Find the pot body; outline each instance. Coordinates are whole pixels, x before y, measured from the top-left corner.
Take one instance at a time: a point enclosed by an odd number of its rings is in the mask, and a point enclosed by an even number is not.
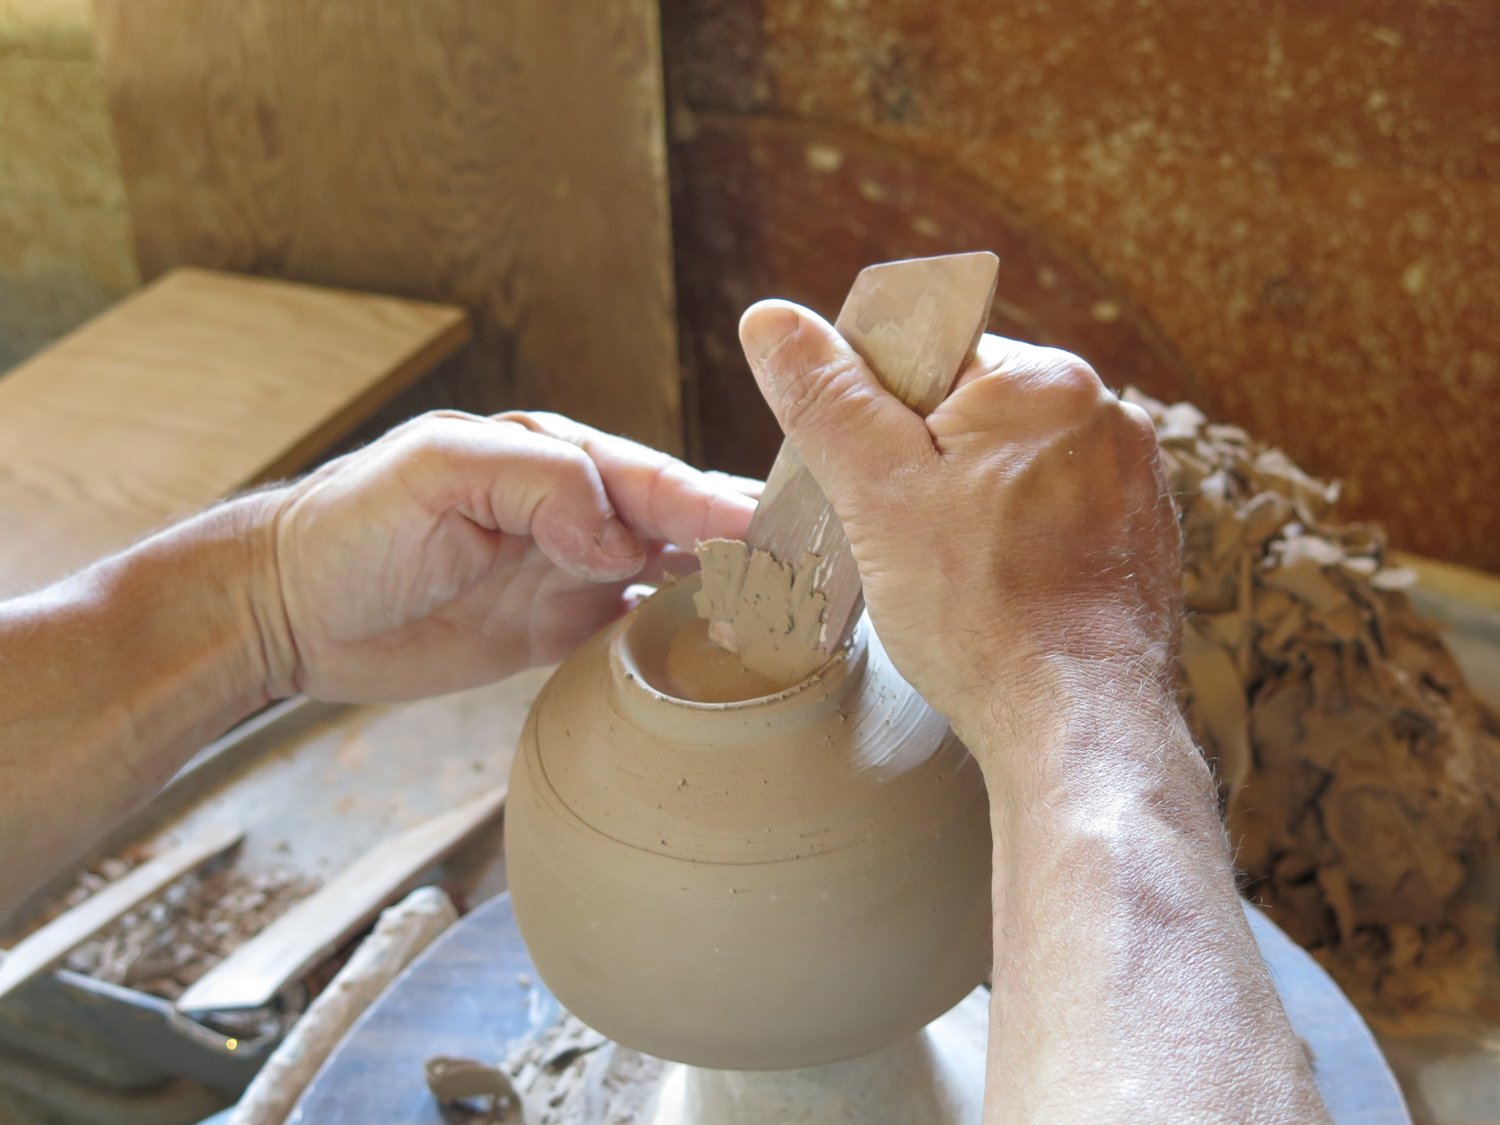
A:
[[[865,1054],[915,1032],[963,998],[982,980],[990,959],[990,842],[987,802],[978,768],[944,723],[894,670],[865,622],[850,648],[804,682],[775,695],[734,703],[696,704],[663,692],[665,652],[677,628],[694,618],[691,580],[667,588],[577,650],[550,680],[531,711],[513,769],[506,818],[507,869],[517,919],[539,973],[564,1005],[596,1029],[630,1048],[696,1066],[748,1070],[813,1066]]]

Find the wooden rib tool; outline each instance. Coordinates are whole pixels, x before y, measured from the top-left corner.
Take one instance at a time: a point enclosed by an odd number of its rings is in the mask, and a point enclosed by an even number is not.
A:
[[[181,1012],[257,1008],[269,1005],[284,986],[301,976],[361,929],[417,875],[458,848],[502,812],[507,787],[501,786],[383,841],[209,970],[174,1003]]]
[[[997,282],[998,258],[988,251],[883,263],[860,272],[834,325],[886,388],[921,415],[927,415],[948,395],[959,372],[972,356],[987,323]],[[863,605],[860,579],[845,533],[820,489],[789,440],[783,443],[746,536],[749,547],[766,550],[780,562],[796,566],[809,554],[821,559],[812,585],[827,599],[819,647],[831,653],[844,642]]]

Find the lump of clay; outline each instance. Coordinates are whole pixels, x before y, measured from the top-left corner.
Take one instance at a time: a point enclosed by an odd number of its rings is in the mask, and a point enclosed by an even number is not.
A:
[[[1156,424],[1169,484],[1179,509],[1183,535],[1186,607],[1182,678],[1185,709],[1201,743],[1217,766],[1239,864],[1275,920],[1319,956],[1357,998],[1377,997],[1395,1006],[1454,1003],[1435,968],[1471,964],[1494,947],[1494,921],[1477,916],[1458,896],[1466,877],[1500,837],[1500,722],[1469,689],[1434,627],[1420,619],[1403,591],[1415,576],[1387,564],[1383,536],[1372,525],[1337,522],[1337,486],[1317,480],[1237,427],[1211,424],[1189,403],[1167,406],[1131,391],[1126,397],[1147,410]],[[1413,969],[1430,974],[1414,984]]]
[[[697,550],[702,568],[700,587],[693,598],[699,615],[708,622],[707,635],[712,642],[737,655],[739,664],[779,685],[788,686],[814,673],[830,656],[821,646],[826,600],[816,588],[823,560],[808,554],[797,567],[779,561],[768,552],[736,540],[715,539],[700,543]]]
[[[520,1097],[513,1085],[509,1075],[499,1068],[473,1059],[447,1056],[432,1056],[424,1062],[424,1075],[430,1091],[443,1106],[478,1100],[485,1104],[488,1114],[487,1120],[503,1125],[526,1125],[527,1117]]]

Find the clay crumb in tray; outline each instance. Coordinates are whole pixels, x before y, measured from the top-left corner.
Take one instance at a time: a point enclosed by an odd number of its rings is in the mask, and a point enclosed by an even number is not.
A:
[[[318,880],[287,870],[251,875],[230,866],[213,865],[201,872],[191,873],[174,882],[72,952],[61,967],[173,1001],[207,971],[320,885]],[[73,886],[42,913],[39,926],[82,902],[150,857],[140,853],[105,859],[80,874]]]

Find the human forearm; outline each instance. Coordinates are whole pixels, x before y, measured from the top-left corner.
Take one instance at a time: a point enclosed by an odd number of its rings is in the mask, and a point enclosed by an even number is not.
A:
[[[987,1120],[1238,1120],[1302,1122],[1322,1120],[1323,1110],[1307,1067],[1242,914],[1208,772],[1170,700],[1142,700],[1137,680],[1110,689],[1071,692],[1045,723],[994,727],[976,736],[990,787],[995,846],[995,957]],[[1023,730],[1037,741],[1023,757],[995,744]]]
[[[260,493],[222,505],[37,593],[0,604],[0,856],[0,907],[17,900],[66,859],[77,854],[128,811],[153,794],[194,751],[266,700],[260,605],[277,603],[261,594],[275,574],[265,516],[273,495]]]

